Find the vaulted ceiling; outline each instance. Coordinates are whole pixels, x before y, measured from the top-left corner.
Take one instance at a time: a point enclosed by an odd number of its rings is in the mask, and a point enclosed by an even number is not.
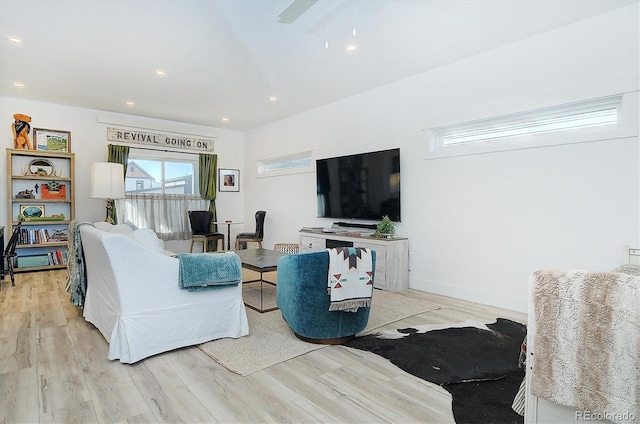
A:
[[[26,1],[0,0],[0,95],[238,130],[246,130],[289,116],[474,55],[579,21],[637,1],[589,0],[469,0],[318,0],[291,23],[278,23],[278,16],[293,0],[161,1],[96,0],[92,1]]]

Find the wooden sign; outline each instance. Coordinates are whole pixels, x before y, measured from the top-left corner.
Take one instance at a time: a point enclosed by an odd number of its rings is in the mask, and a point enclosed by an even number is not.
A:
[[[123,129],[107,127],[107,138],[109,141],[129,143],[142,144],[160,149],[170,148],[172,149],[195,150],[203,152],[214,152],[214,140],[210,139],[197,138],[187,135],[181,135],[144,132],[130,129]]]

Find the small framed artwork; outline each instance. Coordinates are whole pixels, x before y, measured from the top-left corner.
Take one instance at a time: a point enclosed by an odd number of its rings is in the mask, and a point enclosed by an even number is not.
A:
[[[26,218],[43,218],[45,215],[45,205],[20,205],[20,215]]]
[[[71,152],[70,146],[71,140],[71,133],[68,131],[34,128],[33,137],[36,150],[65,152],[67,153]]]
[[[219,192],[239,192],[239,170],[235,169],[219,169]]]

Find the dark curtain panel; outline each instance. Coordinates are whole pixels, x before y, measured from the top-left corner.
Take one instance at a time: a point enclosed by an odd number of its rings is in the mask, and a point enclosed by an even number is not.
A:
[[[125,146],[109,144],[108,147],[108,162],[118,163],[123,164],[124,172],[123,179],[126,178],[127,166],[128,159],[129,153],[129,146]],[[111,218],[113,219],[114,225],[118,223],[117,219],[117,215],[115,206],[115,202],[113,199],[111,202]]]
[[[204,199],[209,201],[209,209],[213,214],[213,218],[212,222],[217,222],[217,216],[215,202],[217,191],[217,154],[201,154],[199,156],[199,186],[200,196]],[[217,232],[217,224],[211,224],[211,231]]]

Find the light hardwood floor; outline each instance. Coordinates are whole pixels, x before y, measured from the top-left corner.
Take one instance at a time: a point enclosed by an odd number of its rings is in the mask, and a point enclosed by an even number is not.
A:
[[[212,360],[194,346],[151,357],[132,365],[107,360],[107,343],[99,332],[82,318],[81,311],[69,303],[69,295],[65,291],[65,270],[17,274],[14,288],[5,277],[0,295],[0,423],[169,422],[279,423],[283,422],[442,423],[453,422],[450,407],[450,397],[443,389],[405,373],[376,355],[339,346],[333,346],[306,354],[245,377],[234,374]],[[493,322],[497,316],[525,323],[526,315],[408,289],[403,295],[424,298],[441,305],[440,309],[406,319],[383,328],[390,329],[428,323],[452,323],[470,319]]]

